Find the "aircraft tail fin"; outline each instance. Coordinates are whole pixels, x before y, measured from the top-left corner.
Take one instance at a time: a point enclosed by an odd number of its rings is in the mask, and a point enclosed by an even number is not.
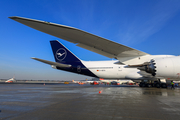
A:
[[[68,63],[69,65],[69,63],[81,61],[78,57],[77,57],[63,45],[58,41],[56,40],[52,40],[54,41],[50,41],[50,42],[54,56],[56,62],[61,63]]]

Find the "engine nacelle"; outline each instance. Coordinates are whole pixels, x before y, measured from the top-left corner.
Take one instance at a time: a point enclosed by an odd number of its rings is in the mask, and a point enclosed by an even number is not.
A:
[[[144,66],[139,68],[141,70],[143,70],[147,72],[148,73],[152,74],[152,76],[158,77],[162,77],[168,79],[180,79],[180,57],[178,56],[174,57],[164,58],[155,58],[150,61],[151,62],[144,63]]]

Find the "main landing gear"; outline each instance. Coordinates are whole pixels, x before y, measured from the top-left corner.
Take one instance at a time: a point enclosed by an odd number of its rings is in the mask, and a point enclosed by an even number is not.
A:
[[[142,87],[147,87],[151,88],[149,87],[163,88],[167,88],[167,84],[163,82],[160,81],[162,80],[157,80],[159,81],[155,81],[151,82],[153,81],[143,82],[145,81],[140,82],[139,86]]]

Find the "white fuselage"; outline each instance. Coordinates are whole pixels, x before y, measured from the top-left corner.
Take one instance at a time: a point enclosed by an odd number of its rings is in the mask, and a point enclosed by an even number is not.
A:
[[[10,79],[4,82],[7,83],[12,83],[17,81],[13,78]]]
[[[100,78],[111,79],[142,79],[142,77],[139,73],[138,75],[138,72],[141,71],[136,68],[126,68],[124,67],[128,65],[124,65],[114,64],[118,61],[82,61],[82,62],[87,68],[88,69],[93,73]]]
[[[91,72],[100,78],[109,79],[125,79],[138,80],[142,80],[147,79],[145,80],[154,79],[160,79],[175,80],[179,80],[180,78],[180,66],[179,62],[180,60],[180,56],[164,55],[154,55],[156,56],[151,55],[150,57],[146,56],[142,59],[142,58],[138,60],[142,60],[139,63],[142,64],[145,62],[150,62],[153,58],[155,61],[156,76],[151,76],[153,75],[146,76],[142,74],[142,71],[136,68],[132,68],[126,67],[129,65],[126,65],[118,64],[118,61],[113,61],[115,60],[109,61],[81,61]]]

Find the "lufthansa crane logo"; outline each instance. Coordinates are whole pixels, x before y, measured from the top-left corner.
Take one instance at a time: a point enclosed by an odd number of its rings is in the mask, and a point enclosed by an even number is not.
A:
[[[60,61],[64,60],[66,57],[67,53],[65,49],[61,48],[57,50],[56,53],[56,58]]]

